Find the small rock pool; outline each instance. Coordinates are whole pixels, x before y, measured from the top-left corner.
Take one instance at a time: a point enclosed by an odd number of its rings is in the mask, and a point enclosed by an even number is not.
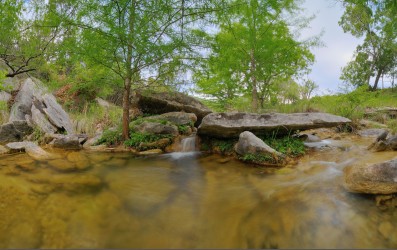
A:
[[[389,160],[397,156],[395,152],[370,153],[365,149],[372,139],[356,139],[343,141],[334,141],[302,158],[297,165],[281,169],[258,168],[219,156],[190,153],[183,153],[139,158],[123,153],[73,152],[73,157],[67,154],[55,161],[36,161],[24,154],[18,154],[0,157],[0,248],[397,248],[397,209],[382,210],[375,206],[374,197],[349,193],[343,187],[343,168],[351,164],[367,164]]]

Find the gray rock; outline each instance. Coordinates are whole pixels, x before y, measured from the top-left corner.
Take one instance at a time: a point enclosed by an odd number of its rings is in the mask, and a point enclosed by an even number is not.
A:
[[[26,121],[13,121],[15,122],[11,122],[1,125],[0,128],[0,143],[14,142],[21,141],[22,141],[24,137],[32,133],[33,129],[30,127]]]
[[[376,128],[372,129],[366,129],[358,131],[358,134],[363,137],[379,137],[386,132],[389,132],[385,129],[381,129]],[[387,137],[387,134],[386,135]]]
[[[176,126],[172,125],[166,125],[158,123],[150,122],[144,122],[139,125],[133,126],[132,130],[133,129],[136,132],[142,133],[157,134],[167,134],[178,135],[178,129]]]
[[[197,117],[194,113],[176,112],[168,112],[170,113],[165,113],[160,115],[148,117],[148,119],[156,119],[165,120],[170,122],[176,125],[188,125],[196,123],[197,119]]]
[[[305,142],[311,142],[309,143],[314,142],[320,142],[321,140],[319,137],[313,134],[307,134],[307,139],[306,137]]]
[[[345,180],[344,185],[346,189],[352,192],[374,194],[390,194],[397,193],[397,159],[393,159],[393,160],[367,166],[350,166],[345,168],[344,172]]]
[[[392,136],[386,140],[386,143],[391,150],[397,150],[397,135],[393,135],[395,136]]]
[[[375,142],[372,143],[367,149],[371,150],[375,152],[385,151],[390,150],[397,150],[397,136],[395,135],[390,137],[386,139],[387,133],[386,133],[379,135]]]
[[[0,101],[7,102],[10,100],[11,96],[12,95],[4,91],[0,91]]]
[[[89,148],[97,144],[97,143],[102,136],[103,133],[99,133],[97,134],[93,137],[88,139],[83,145],[84,148]]]
[[[59,130],[56,127],[49,122],[44,114],[34,105],[32,105],[31,111],[32,117],[31,117],[33,124],[34,124],[40,128],[43,132],[48,133],[55,133]]]
[[[211,110],[199,101],[194,98],[184,94],[177,92],[163,92],[161,93],[136,93],[134,102],[136,102],[137,106],[142,112],[152,114],[161,114],[169,112],[182,111],[189,113],[193,113],[197,116],[197,120],[196,127],[206,115],[212,112]]]
[[[324,113],[301,113],[285,114],[275,113],[263,114],[241,113],[211,113],[204,118],[198,129],[198,134],[203,135],[222,138],[229,138],[236,137],[244,131],[250,131],[258,135],[277,133],[278,135],[287,134],[297,130],[305,130],[326,127],[334,127],[338,125],[352,123],[349,119],[342,117]]]
[[[80,143],[80,139],[78,136],[74,135],[70,135],[50,134],[46,134],[45,136],[45,140],[48,141],[51,139],[50,145],[55,148],[58,148],[66,150],[78,150],[82,149],[82,145]]]
[[[39,100],[41,99],[45,107],[43,109],[44,112],[48,118],[49,121],[58,128],[65,131],[70,135],[74,134],[72,123],[69,117],[69,116],[58,103],[53,95],[49,94],[44,94]]]
[[[33,142],[28,141],[25,141],[21,142],[17,142],[9,143],[5,146],[8,148],[12,151],[25,151],[28,155],[37,160],[43,160],[52,159],[56,158],[56,156],[47,152]]]
[[[31,115],[31,109],[33,98],[41,96],[44,93],[45,89],[42,85],[35,82],[30,78],[27,78],[24,82],[21,88],[15,98],[15,101],[11,109],[9,121],[25,120],[25,115]]]
[[[240,134],[238,143],[235,145],[235,149],[236,153],[240,155],[253,154],[269,154],[273,155],[273,154],[281,156],[282,154],[278,152],[269,146],[259,138],[257,137],[252,133],[248,131],[246,131]]]

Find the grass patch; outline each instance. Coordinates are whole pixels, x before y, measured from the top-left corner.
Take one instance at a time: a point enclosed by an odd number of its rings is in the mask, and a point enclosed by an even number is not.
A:
[[[300,139],[289,136],[285,136],[285,137],[280,138],[270,137],[272,138],[266,137],[262,137],[261,139],[268,145],[277,151],[289,157],[297,157],[301,156],[305,154],[305,149],[304,142]]]
[[[112,127],[116,127],[120,125],[122,120],[122,108],[117,106],[112,106],[105,108],[101,106],[96,103],[88,103],[84,108],[82,112],[71,112],[70,116],[73,121],[74,128],[77,133],[82,133],[87,134],[90,136],[94,136],[98,126],[105,130]]]
[[[131,132],[130,135],[130,139],[125,141],[124,140],[124,145],[130,147],[136,148],[139,150],[145,150],[150,149],[150,148],[141,146],[141,143],[152,143],[164,138],[172,139],[174,135],[164,134],[155,134],[143,133],[139,133]],[[157,147],[153,147],[151,148],[156,148]]]

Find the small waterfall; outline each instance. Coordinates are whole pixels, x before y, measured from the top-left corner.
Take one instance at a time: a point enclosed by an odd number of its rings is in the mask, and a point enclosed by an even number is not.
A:
[[[181,140],[181,152],[195,152],[196,150],[196,137],[197,136],[193,135],[192,136],[185,138]]]

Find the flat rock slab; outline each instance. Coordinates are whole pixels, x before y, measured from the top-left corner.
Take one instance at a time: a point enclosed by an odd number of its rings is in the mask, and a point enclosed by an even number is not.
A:
[[[58,157],[54,155],[47,152],[33,142],[28,141],[24,141],[22,142],[17,142],[9,143],[5,146],[8,148],[12,151],[25,151],[28,155],[34,159],[39,160],[44,160],[53,159]]]
[[[142,112],[152,114],[161,114],[169,112],[174,112],[183,111],[187,113],[194,113],[197,117],[197,121],[196,126],[200,123],[204,116],[212,112],[211,110],[198,100],[194,98],[178,92],[162,92],[160,93],[137,93],[134,99],[137,103],[137,106]]]
[[[393,160],[367,166],[358,166],[360,165],[346,167],[344,171],[345,181],[344,185],[346,189],[352,192],[372,194],[390,194],[397,193],[397,159],[393,159]]]
[[[279,135],[288,134],[292,131],[313,129],[316,128],[333,127],[350,123],[352,121],[346,118],[325,113],[298,113],[288,114],[274,113],[264,114],[242,113],[212,113],[204,117],[198,131],[198,135],[203,135],[221,138],[229,138],[238,137],[243,131],[249,131],[257,135],[262,135],[276,133]]]

